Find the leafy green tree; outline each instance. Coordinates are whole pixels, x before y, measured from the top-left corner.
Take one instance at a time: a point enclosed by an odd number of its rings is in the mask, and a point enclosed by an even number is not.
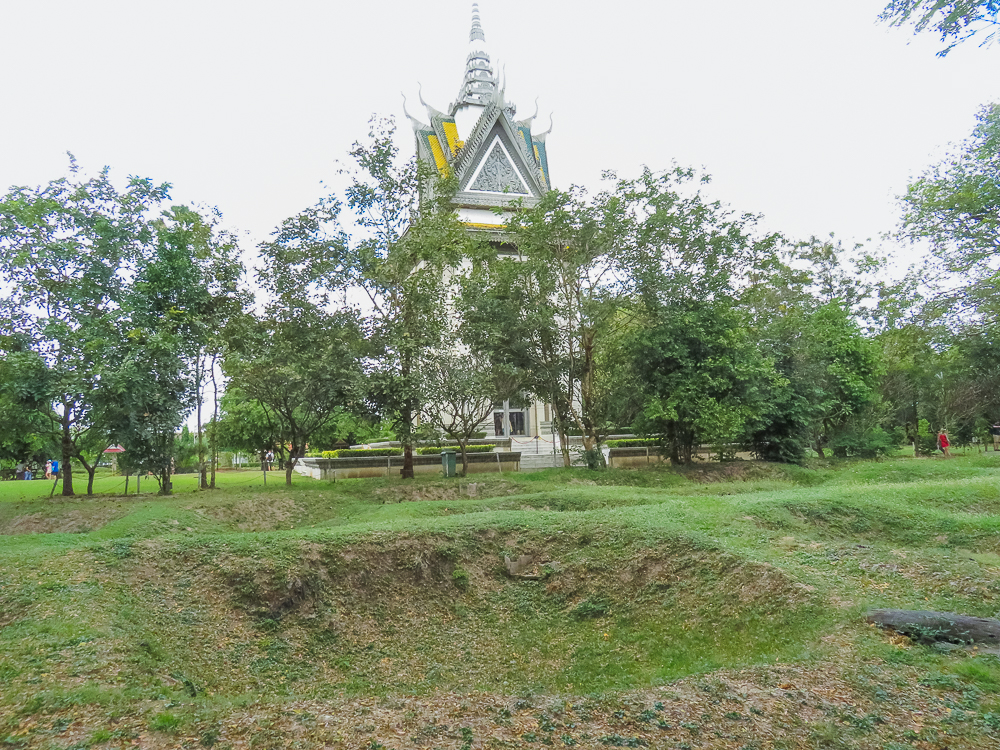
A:
[[[152,236],[147,214],[167,197],[168,185],[156,185],[146,179],[132,178],[122,192],[111,183],[107,169],[89,180],[78,177],[75,161],[70,160],[71,175],[36,188],[16,187],[0,199],[0,270],[5,282],[0,298],[0,334],[17,334],[45,365],[50,399],[43,408],[50,418],[61,455],[62,495],[74,495],[73,458],[80,460],[92,475],[93,467],[83,443],[95,439],[92,412],[95,398],[103,386],[102,370],[109,361],[109,351],[125,289],[139,257]]]
[[[3,348],[7,353],[0,361],[0,422],[3,426],[0,436],[0,465],[7,471],[14,465],[24,462],[44,463],[49,457],[58,456],[58,444],[54,438],[51,407],[52,400],[48,381],[50,372],[41,358],[30,349],[23,351],[16,340],[8,340]]]
[[[493,415],[495,403],[514,396],[518,392],[517,381],[481,357],[456,351],[443,350],[423,355],[419,364],[421,373],[419,398],[422,423],[431,425],[442,431],[450,438],[458,442],[462,464],[461,475],[465,476],[468,470],[467,443],[479,429],[480,424]]]
[[[997,38],[997,27],[1000,23],[1000,2],[996,0],[891,0],[878,18],[894,26],[912,24],[915,34],[930,30],[941,35],[941,41],[948,45],[937,54],[942,57],[946,56],[954,47],[980,33],[986,34],[979,46],[986,46]]]
[[[910,185],[902,199],[903,215],[898,235],[915,243],[928,243],[937,265],[931,270],[938,272],[928,280],[937,282],[938,302],[964,315],[972,314],[996,321],[1000,308],[1000,277],[996,260],[1000,257],[1000,103],[981,108],[973,135],[940,163],[931,167]]]
[[[256,439],[268,438],[274,441],[262,447],[275,448],[285,462],[286,484],[291,484],[294,467],[315,434],[331,423],[340,411],[358,399],[360,336],[353,317],[345,313],[330,315],[315,307],[296,310],[294,317],[281,314],[251,320],[242,330],[242,344],[238,351],[230,351],[223,364],[232,387],[259,406],[260,412],[254,410]],[[258,422],[260,413],[265,418]]]
[[[837,301],[820,306],[801,320],[799,351],[800,357],[794,376],[803,388],[812,416],[809,424],[811,445],[820,457],[824,457],[824,447],[836,438],[837,433],[848,428],[852,419],[878,401],[878,383],[881,371],[877,347],[863,335],[857,323]]]
[[[176,456],[176,434],[185,416],[194,404],[193,381],[182,360],[183,342],[168,330],[131,327],[113,351],[114,365],[103,371],[101,388],[96,396],[95,419],[111,442],[123,445],[125,465],[136,471],[150,472],[156,477],[161,494],[172,494],[171,476]]]
[[[640,432],[660,436],[673,463],[690,463],[697,447],[704,441],[718,445],[738,441],[745,431],[747,424],[759,419],[766,408],[768,391],[782,384],[772,363],[763,357],[737,313],[726,300],[702,301],[686,300],[657,308],[635,339],[633,358],[646,394],[644,409],[638,421]]]
[[[395,126],[391,120],[372,119],[368,142],[355,144],[351,152],[354,162],[344,204],[332,196],[283,224],[273,241],[264,248],[265,265],[273,271],[265,285],[285,311],[300,305],[325,305],[360,294],[369,350],[366,360],[371,403],[390,421],[404,448],[403,478],[413,478],[413,444],[419,404],[419,355],[439,346],[448,325],[448,277],[470,253],[470,240],[449,200],[454,191],[453,183],[428,172],[413,159],[402,163],[394,139]],[[343,204],[353,212],[356,233],[350,236],[338,224]]]
[[[182,354],[192,374],[195,397],[197,455],[200,487],[204,489],[215,484],[215,450],[211,451],[211,484],[208,479],[209,467],[206,461],[203,422],[203,393],[207,382],[212,381],[214,390],[213,410],[217,408],[218,396],[213,372],[223,351],[227,323],[242,312],[250,301],[250,294],[239,287],[243,269],[236,238],[230,233],[219,229],[220,213],[213,209],[199,211],[187,206],[173,206],[153,222],[158,248],[159,262],[150,270],[148,315],[165,321],[182,342]]]
[[[448,280],[471,251],[471,243],[450,200],[455,188],[453,179],[441,178],[413,160],[400,165],[392,121],[373,121],[368,144],[356,143],[351,153],[356,163],[346,201],[361,231],[361,239],[351,244],[352,282],[367,296],[370,311],[366,325],[370,332],[369,341],[377,355],[371,377],[378,386],[375,395],[383,412],[389,417],[404,448],[403,479],[413,479],[413,447],[416,419],[419,412],[420,372],[418,361],[423,352],[440,347],[444,333],[448,328]]]
[[[221,399],[220,411],[215,427],[219,444],[228,448],[254,455],[259,457],[276,446],[280,446],[282,437],[279,424],[261,404],[240,390],[237,384],[229,382]]]

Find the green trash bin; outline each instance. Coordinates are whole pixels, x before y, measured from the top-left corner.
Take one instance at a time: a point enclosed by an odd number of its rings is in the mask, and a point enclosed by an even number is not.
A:
[[[455,477],[457,473],[456,470],[456,450],[445,449],[441,451],[442,466],[444,477]]]

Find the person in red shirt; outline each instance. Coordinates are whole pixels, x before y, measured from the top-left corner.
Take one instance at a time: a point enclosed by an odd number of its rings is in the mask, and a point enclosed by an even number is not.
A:
[[[938,436],[938,443],[940,447],[943,452],[945,457],[950,457],[950,443],[946,431],[942,430]]]

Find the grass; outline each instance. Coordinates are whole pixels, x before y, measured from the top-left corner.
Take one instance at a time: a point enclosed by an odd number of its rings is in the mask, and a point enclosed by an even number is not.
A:
[[[0,482],[0,747],[259,746],[428,747],[642,746],[683,747],[989,747],[1000,743],[1000,662],[994,655],[939,651],[876,632],[862,622],[869,607],[936,609],[990,617],[1000,612],[1000,458],[982,453],[948,460],[902,458],[878,462],[815,461],[803,467],[751,463],[593,473],[580,469],[455,479],[314,481],[298,476],[289,488],[256,472],[222,472],[217,491],[197,492],[195,475],[178,476],[172,497],[120,495],[114,476],[98,478],[95,497],[48,498],[48,482]],[[532,555],[537,578],[510,578],[503,560]]]

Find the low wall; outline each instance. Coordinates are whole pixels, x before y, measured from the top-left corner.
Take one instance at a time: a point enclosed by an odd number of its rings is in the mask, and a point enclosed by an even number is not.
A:
[[[655,445],[647,447],[610,448],[609,452],[608,463],[610,468],[625,468],[665,462],[669,460],[663,453],[660,447]]]
[[[403,464],[403,455],[382,457],[319,458],[300,458],[296,464],[295,470],[299,473],[316,479],[331,481],[338,479],[393,476],[398,476]],[[468,473],[500,473],[520,470],[520,452],[491,452],[468,454]],[[442,474],[441,454],[413,456],[415,474]],[[461,471],[461,456],[457,455],[457,469]]]

